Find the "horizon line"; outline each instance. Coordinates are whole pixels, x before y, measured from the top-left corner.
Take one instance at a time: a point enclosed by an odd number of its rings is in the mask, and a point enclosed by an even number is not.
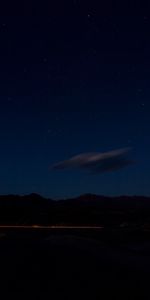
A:
[[[0,197],[27,197],[36,196],[42,198],[46,200],[58,201],[65,200],[70,200],[77,199],[84,196],[91,196],[107,198],[117,198],[126,197],[131,198],[135,197],[139,198],[141,197],[146,198],[150,198],[150,195],[145,195],[139,194],[141,195],[133,194],[128,195],[130,194],[111,195],[98,194],[92,193],[86,193],[80,194],[76,196],[60,197],[59,198],[51,197],[42,196],[40,193],[36,193],[20,194],[11,193],[9,194],[0,194]]]

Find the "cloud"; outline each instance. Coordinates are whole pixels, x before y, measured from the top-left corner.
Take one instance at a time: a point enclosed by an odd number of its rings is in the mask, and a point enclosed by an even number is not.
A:
[[[124,149],[120,149],[108,152],[100,153],[95,152],[89,153],[83,153],[76,156],[70,158],[70,159],[62,161],[52,166],[52,169],[60,170],[67,169],[77,168],[81,169],[85,169],[93,173],[111,172],[114,171],[118,170],[133,163],[133,161],[128,158],[128,155],[131,149],[129,148],[122,148]]]

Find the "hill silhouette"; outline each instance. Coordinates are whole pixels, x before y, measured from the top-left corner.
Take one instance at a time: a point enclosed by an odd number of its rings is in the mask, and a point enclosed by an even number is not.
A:
[[[149,227],[150,221],[150,198],[142,196],[131,196],[109,197],[90,194],[82,195],[78,197],[65,200],[57,200],[47,199],[37,194],[33,194],[24,196],[14,195],[8,195],[0,196],[0,224],[7,225],[11,224],[16,225],[83,225],[95,225],[108,227],[111,226],[117,227],[133,226],[144,226]]]

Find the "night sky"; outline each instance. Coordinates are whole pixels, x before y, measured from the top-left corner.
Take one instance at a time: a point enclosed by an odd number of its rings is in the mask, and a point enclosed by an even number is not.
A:
[[[79,1],[70,1],[70,5],[61,5],[59,9],[49,6],[49,14],[44,13],[32,15],[0,17],[0,158],[0,194],[26,194],[35,192],[47,197],[59,198],[75,196],[84,193],[93,193],[109,195],[136,194],[150,195],[150,17],[144,13],[126,14],[114,13],[108,10],[102,12],[98,5],[85,6]],[[84,152],[104,152],[127,147],[132,147],[132,157],[137,163],[117,172],[100,174],[92,176],[78,170],[56,172],[48,168],[53,164]]]

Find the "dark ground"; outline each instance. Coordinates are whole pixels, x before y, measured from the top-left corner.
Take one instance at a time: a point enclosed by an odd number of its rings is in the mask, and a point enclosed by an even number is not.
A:
[[[78,232],[65,231],[57,232],[53,230],[49,232],[18,230],[14,231],[1,232],[0,247],[0,251],[1,299],[84,299],[150,299],[149,287],[150,271],[150,244],[148,241],[144,242],[132,242],[131,238],[129,242],[121,243],[114,243],[113,239],[101,238],[101,233],[96,233],[98,238],[93,238],[91,233],[85,235]]]

